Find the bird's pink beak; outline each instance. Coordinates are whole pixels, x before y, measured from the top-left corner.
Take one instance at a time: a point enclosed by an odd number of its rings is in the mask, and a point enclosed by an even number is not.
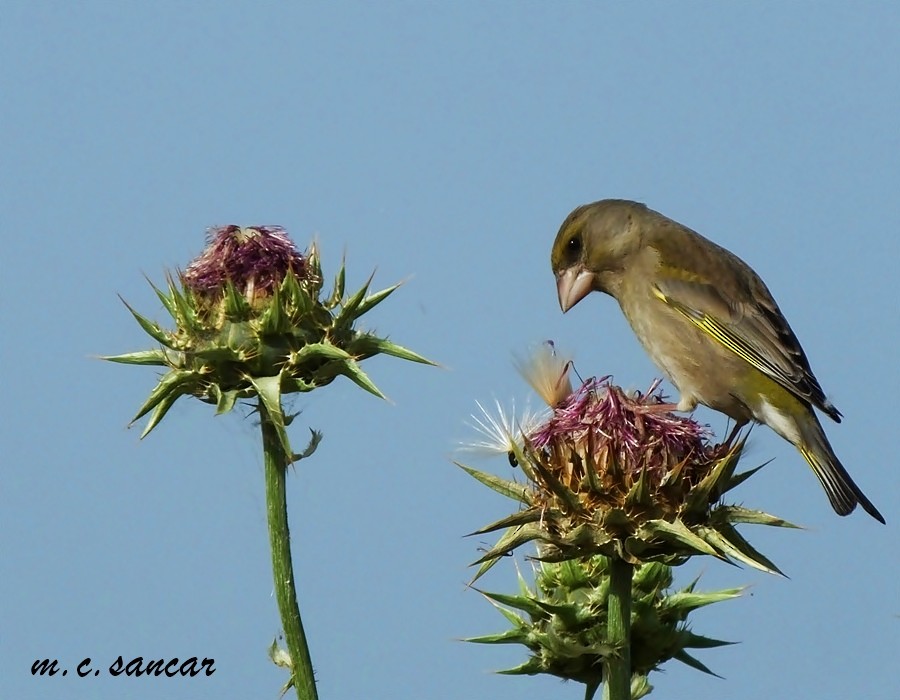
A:
[[[557,275],[557,287],[559,303],[564,314],[566,312],[592,291],[593,281],[593,274],[580,264],[571,266]]]

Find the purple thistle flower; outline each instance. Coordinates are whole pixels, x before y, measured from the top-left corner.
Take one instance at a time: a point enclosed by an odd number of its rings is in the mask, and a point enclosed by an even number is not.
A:
[[[221,296],[226,282],[231,282],[236,289],[252,298],[270,295],[290,271],[301,279],[309,277],[307,257],[297,250],[284,228],[277,226],[240,227],[236,225],[209,228],[207,236],[208,242],[206,249],[189,265],[182,275],[184,284],[200,296],[215,299]]]
[[[655,486],[659,486],[670,470],[685,465],[690,472],[695,465],[704,476],[719,454],[719,449],[709,444],[710,430],[692,419],[675,415],[665,410],[662,396],[654,392],[656,384],[645,394],[627,395],[606,376],[599,379],[589,379],[557,406],[548,420],[536,428],[527,436],[536,455],[548,470],[556,474],[565,483],[577,491],[585,476],[585,470],[590,467],[601,479],[621,472],[626,478],[619,483],[625,490],[644,472]],[[615,481],[611,479],[608,485],[615,491]]]

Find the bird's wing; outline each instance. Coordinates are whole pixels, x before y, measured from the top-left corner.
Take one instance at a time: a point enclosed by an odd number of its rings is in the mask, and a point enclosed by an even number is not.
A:
[[[827,398],[812,371],[807,358],[795,335],[763,282],[747,267],[740,263],[746,284],[729,283],[725,292],[713,285],[698,281],[694,276],[661,274],[656,281],[654,292],[659,299],[676,310],[707,335],[736,354],[800,398],[816,406],[839,423],[842,415]]]

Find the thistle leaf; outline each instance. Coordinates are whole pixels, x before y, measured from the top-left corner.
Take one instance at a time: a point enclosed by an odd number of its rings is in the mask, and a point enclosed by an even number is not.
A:
[[[146,275],[145,278],[167,311],[174,320],[176,317],[176,308],[172,298],[156,286]]]
[[[669,541],[673,541],[700,553],[721,557],[715,548],[693,532],[680,520],[670,522],[658,519],[646,522],[641,529],[648,535],[656,535]]]
[[[524,643],[526,637],[521,632],[513,627],[505,632],[475,637],[465,638],[461,641],[472,643],[489,644],[501,644]],[[501,611],[503,609],[498,607]]]
[[[260,319],[259,333],[263,336],[282,334],[289,330],[291,325],[287,317],[282,300],[281,285],[276,285],[273,290],[272,295]]]
[[[581,621],[575,606],[571,604],[557,604],[535,599],[535,602],[545,613],[544,617],[554,616],[566,626],[572,628],[578,625]]]
[[[397,345],[385,339],[380,351],[384,354],[392,356],[409,361],[438,367],[438,363],[431,360],[403,346]]]
[[[504,479],[488,473],[471,468],[459,462],[454,461],[454,464],[462,469],[483,484],[498,493],[511,499],[529,506],[532,505],[533,501],[528,487],[514,481]]]
[[[175,349],[173,337],[171,333],[162,328],[156,323],[149,320],[140,314],[133,308],[120,296],[119,298],[136,320],[144,331],[158,342],[167,347]]]
[[[484,596],[493,601],[526,613],[533,618],[548,618],[547,613],[538,602],[533,598],[525,596],[512,595],[482,591],[476,588]]]
[[[718,678],[723,678],[712,671],[704,664],[692,656],[682,649],[673,654],[673,658],[674,658],[695,669]]]
[[[733,489],[745,481],[761,469],[770,463],[773,460],[769,460],[756,467],[740,473],[732,475],[724,485],[722,489],[722,494]]]
[[[349,359],[342,363],[335,363],[339,373],[347,377],[359,386],[377,397],[386,400],[385,396],[369,378],[365,372],[363,371],[355,360]]]
[[[218,390],[216,395],[217,401],[216,415],[226,414],[232,410],[236,404],[238,396],[238,390],[232,390],[224,391]]]
[[[243,359],[241,353],[230,346],[211,346],[211,347],[200,349],[192,353],[195,358],[212,363],[235,362],[239,362]]]
[[[735,642],[720,640],[693,633],[689,630],[685,630],[685,640],[683,646],[691,648],[701,649],[708,648],[715,648],[725,646],[730,646],[736,644]]]
[[[293,455],[285,428],[285,418],[281,401],[281,374],[267,377],[247,377],[256,390],[262,402],[271,425],[275,431],[284,454],[288,460]]]
[[[564,503],[566,508],[569,512],[578,513],[583,511],[583,507],[576,495],[559,480],[556,476],[543,466],[539,460],[535,460],[532,464],[541,479],[554,495],[555,495]]]
[[[223,289],[224,309],[227,317],[234,320],[239,321],[252,317],[252,309],[246,297],[237,290],[233,283],[227,281]]]
[[[499,561],[501,557],[498,557],[484,561],[479,567],[470,582],[471,584],[478,580],[482,576],[490,569]]]
[[[162,349],[151,349],[153,350],[139,351],[113,356],[101,356],[101,359],[108,361],[125,364],[142,365],[168,366],[167,353]]]
[[[396,344],[384,338],[380,338],[370,333],[362,333],[347,345],[347,351],[361,360],[377,354],[385,354],[410,361],[436,366],[436,363],[402,346]]]
[[[675,611],[686,616],[689,612],[714,603],[737,598],[743,594],[744,588],[734,588],[705,593],[677,592],[666,596],[662,604],[663,609]]]
[[[145,402],[140,408],[129,424],[132,424],[152,410],[170,394],[174,392],[176,400],[181,395],[190,392],[201,380],[201,375],[191,370],[172,370],[162,377]]]
[[[513,625],[514,628],[520,628],[520,629],[528,624],[525,619],[513,611],[495,602],[489,598],[487,598],[488,602],[499,612],[504,616],[509,623]]]
[[[710,528],[701,528],[703,538],[722,553],[731,559],[738,561],[764,572],[785,576],[778,567],[766,557],[756,550],[733,528],[727,525],[723,525],[717,530]]]
[[[325,307],[329,309],[334,308],[340,301],[343,297],[345,289],[345,260],[342,260],[340,267],[336,275],[332,293],[327,301],[324,302]]]
[[[368,296],[362,300],[353,315],[354,319],[358,318],[366,313],[386,298],[402,285],[399,283]]]
[[[497,543],[481,557],[472,564],[477,565],[505,556],[521,545],[533,540],[541,538],[544,533],[537,524],[528,525],[510,528],[501,536]],[[479,570],[472,582],[478,579],[487,569]]]
[[[151,416],[141,434],[140,439],[145,438],[159,423],[174,403],[186,392],[183,390],[176,390],[168,393],[158,402]]]
[[[652,504],[650,485],[647,475],[647,469],[642,469],[639,477],[626,495],[625,500],[625,504],[630,507],[643,506],[647,506]]]
[[[351,355],[346,351],[332,344],[331,343],[309,343],[293,353],[291,357],[291,364],[297,366],[311,360],[324,361],[341,361],[352,360]]]
[[[342,327],[346,328],[351,326],[353,321],[356,317],[356,310],[365,298],[369,287],[374,276],[374,271],[364,285],[345,302],[341,304],[341,309],[334,321],[335,327]]]
[[[299,461],[312,455],[317,448],[323,437],[323,433],[319,431],[310,428],[311,437],[309,442],[306,447],[302,452],[293,454],[292,459],[293,462]]]
[[[307,382],[297,377],[289,376],[285,376],[282,386],[282,393],[284,394],[301,392],[301,393],[311,391],[319,386],[314,383]]]
[[[282,296],[285,300],[286,305],[292,307],[293,313],[302,317],[313,307],[313,301],[306,289],[302,287],[295,274],[287,274],[282,281],[281,288]]]
[[[524,525],[541,520],[542,515],[540,510],[536,508],[516,512],[470,533],[465,536],[473,536],[486,534],[497,530]]]
[[[533,657],[527,661],[513,668],[496,671],[500,675],[536,675],[545,672],[540,662],[537,658]]]
[[[317,242],[314,240],[308,249],[307,258],[307,264],[309,267],[310,274],[313,281],[318,281],[318,287],[320,290],[322,276],[321,265]],[[318,294],[318,289],[315,293]]]
[[[589,448],[587,453],[587,457],[584,461],[584,466],[586,478],[590,491],[594,493],[599,493],[603,491],[603,487],[598,474],[596,460],[592,449],[594,441],[593,435],[589,435]]]
[[[195,334],[200,330],[197,321],[196,313],[190,300],[183,291],[173,284],[172,291],[172,300],[176,310],[176,324],[179,329],[190,334]]]
[[[751,524],[756,524],[797,529],[804,529],[803,527],[792,523],[781,518],[761,511],[749,509],[740,506],[732,505],[722,505],[715,509],[713,519],[723,518],[725,522],[736,524],[744,523]]]
[[[570,530],[558,544],[570,546],[576,550],[584,548],[592,552],[599,551],[610,554],[610,544],[616,541],[615,536],[604,528],[597,528],[591,523],[583,523]],[[559,558],[554,558],[554,560],[564,561],[571,558],[571,555],[564,554]],[[549,521],[550,514],[544,513],[544,520]],[[542,555],[539,559],[545,561],[551,561]]]

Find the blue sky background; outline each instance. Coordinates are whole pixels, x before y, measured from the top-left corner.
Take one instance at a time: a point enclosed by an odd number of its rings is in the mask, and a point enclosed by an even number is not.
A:
[[[90,699],[277,698],[284,674],[267,660],[266,648],[279,630],[267,546],[262,468],[256,425],[246,412],[218,418],[200,402],[180,402],[148,440],[124,426],[155,383],[154,370],[101,363],[91,356],[150,347],[116,295],[160,321],[165,314],[147,284],[201,252],[206,226],[229,223],[285,225],[302,247],[318,235],[328,276],[346,250],[350,283],[358,285],[377,267],[376,285],[409,282],[367,319],[370,326],[446,365],[439,370],[376,357],[365,366],[393,403],[380,402],[344,380],[294,401],[298,446],[308,425],[326,432],[320,450],[290,479],[289,494],[301,602],[323,698],[581,698],[581,687],[546,678],[507,678],[490,673],[525,659],[520,649],[465,645],[456,639],[504,629],[504,620],[466,584],[480,541],[462,535],[508,512],[510,506],[450,464],[477,401],[525,399],[530,393],[511,366],[511,355],[549,337],[573,353],[583,376],[611,373],[626,387],[645,387],[656,375],[611,299],[594,295],[563,317],[549,268],[549,247],[565,214],[581,203],[605,197],[638,198],[738,253],[764,277],[793,325],[826,391],[847,418],[826,426],[837,453],[888,520],[886,528],[861,513],[839,519],[797,452],[766,429],[755,430],[747,465],[775,460],[736,494],[744,502],[806,525],[808,531],[749,531],[750,539],[788,572],[789,581],[700,559],[677,574],[682,585],[702,571],[701,588],[752,585],[745,597],[698,613],[693,629],[742,644],[701,654],[723,681],[674,664],[653,678],[659,698],[892,698],[900,636],[900,490],[896,454],[900,152],[900,5],[886,2],[480,3],[18,2],[0,1],[0,224],[2,228],[2,482],[0,496],[0,697]],[[214,657],[217,671],[211,678],[32,678],[32,661],[50,656],[71,669],[86,656],[103,668],[118,657]],[[485,578],[486,589],[513,591],[511,563]],[[510,476],[501,460],[469,462]],[[722,434],[725,418],[699,411]]]

